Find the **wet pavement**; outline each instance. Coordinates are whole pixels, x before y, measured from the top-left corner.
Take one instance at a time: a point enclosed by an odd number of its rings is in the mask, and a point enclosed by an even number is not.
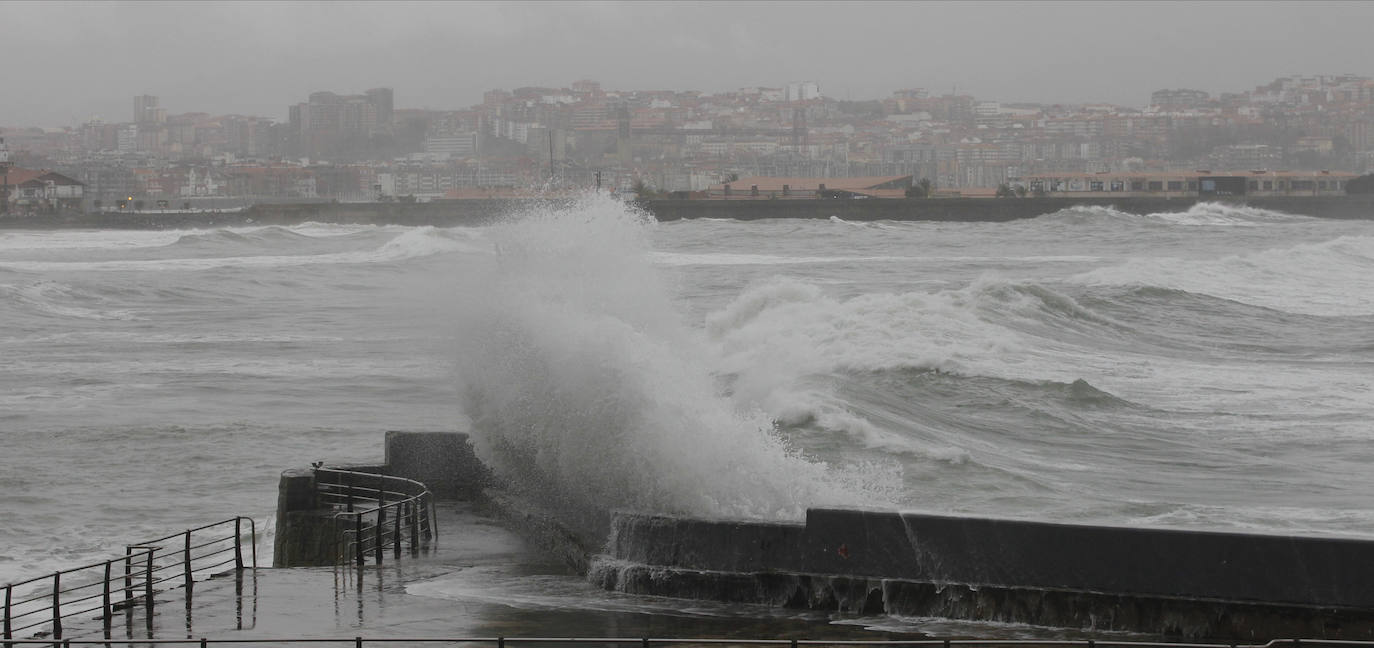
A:
[[[254,640],[252,645],[270,645],[272,639],[338,638],[340,643],[324,642],[321,646],[352,644],[352,639],[541,637],[826,638],[892,639],[913,635],[867,630],[862,619],[837,620],[824,613],[619,594],[599,589],[561,564],[529,549],[517,535],[462,503],[446,503],[438,510],[440,536],[430,548],[395,560],[389,552],[382,563],[359,567],[261,568],[196,582],[188,605],[185,589],[177,588],[158,592],[151,612],[140,604],[117,614],[108,637],[117,640],[223,639]],[[88,640],[106,637],[99,618],[68,620],[63,638]]]
[[[453,645],[457,642],[407,642],[403,639],[484,639],[469,645],[498,647],[497,638],[661,638],[847,640],[885,641],[939,637],[1035,640],[1149,640],[1158,638],[1120,633],[1095,633],[1019,625],[859,615],[624,594],[600,589],[564,565],[533,549],[499,522],[474,511],[469,505],[449,502],[438,506],[439,538],[428,548],[395,560],[390,552],[379,565],[244,570],[239,578],[231,574],[195,583],[189,605],[184,588],[158,591],[152,611],[140,604],[117,613],[107,637],[116,640],[229,640],[255,646],[285,645],[273,640],[314,639],[317,646],[353,646],[357,636],[374,645]],[[98,640],[106,637],[99,617],[67,620],[63,639]]]

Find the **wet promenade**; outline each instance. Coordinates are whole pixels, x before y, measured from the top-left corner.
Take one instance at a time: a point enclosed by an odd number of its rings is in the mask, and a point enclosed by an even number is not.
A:
[[[494,637],[657,637],[801,639],[846,638],[885,640],[916,635],[864,629],[864,624],[835,623],[823,613],[629,595],[603,591],[540,552],[530,550],[518,536],[463,503],[444,502],[438,506],[440,540],[426,552],[377,565],[334,567],[262,568],[244,571],[241,581],[229,575],[195,583],[191,606],[186,606],[184,589],[159,590],[151,617],[141,604],[117,613],[109,637],[114,640],[225,640],[252,641],[252,645],[277,645],[271,639],[336,638],[340,641],[308,645],[352,646],[355,636],[370,639]],[[105,638],[100,618],[70,619],[63,637],[78,642]]]

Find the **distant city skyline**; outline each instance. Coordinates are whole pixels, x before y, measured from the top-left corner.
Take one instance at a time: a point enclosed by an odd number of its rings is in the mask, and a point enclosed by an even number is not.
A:
[[[156,95],[169,113],[245,114],[285,121],[288,107],[318,89],[353,93],[376,87],[394,88],[396,108],[460,109],[478,103],[485,89],[527,86],[563,87],[588,77],[614,90],[696,90],[713,94],[746,87],[816,81],[826,96],[841,99],[880,99],[901,88],[922,87],[937,95],[955,91],[1001,102],[1102,103],[1141,107],[1156,89],[1189,87],[1214,94],[1246,91],[1283,74],[1372,74],[1374,42],[1363,33],[1374,17],[1374,3],[1341,2],[1309,3],[755,3],[185,3],[27,2],[0,3],[7,25],[45,25],[44,29],[11,29],[0,43],[0,58],[33,62],[33,74],[17,72],[0,101],[0,126],[72,126],[97,117],[110,122],[128,121],[131,95]]]

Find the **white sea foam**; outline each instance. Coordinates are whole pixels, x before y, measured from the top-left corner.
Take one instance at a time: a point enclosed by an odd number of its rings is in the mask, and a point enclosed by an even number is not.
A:
[[[25,284],[0,284],[0,301],[6,302],[13,308],[57,317],[91,320],[134,320],[139,318],[133,310],[122,308],[102,308],[106,301],[97,295],[88,294],[64,283],[48,281]]]
[[[1031,290],[1013,290],[1005,281],[989,278],[960,289],[928,293],[870,294],[844,299],[828,296],[817,284],[776,277],[748,288],[732,303],[707,317],[705,326],[719,370],[731,376],[732,396],[740,407],[757,407],[784,425],[808,424],[847,437],[852,443],[874,450],[954,463],[967,461],[968,453],[943,441],[900,434],[857,411],[830,387],[830,377],[836,382],[854,380],[851,376],[880,372],[914,370],[1035,380],[1058,376],[1071,380],[1077,370],[1071,358],[1029,344],[1022,335],[1004,325],[1009,313],[1039,318],[1048,307],[1069,308]]]
[[[1036,220],[1077,224],[1102,224],[1113,223],[1149,227],[1186,226],[1203,227],[1255,227],[1278,224],[1308,222],[1313,218],[1243,205],[1215,202],[1198,202],[1181,212],[1155,212],[1147,214],[1135,214],[1109,206],[1087,205],[1071,207],[1042,216]]]
[[[267,268],[274,267],[294,267],[314,265],[387,263],[447,253],[489,253],[486,247],[474,241],[471,233],[422,227],[404,229],[375,249],[337,252],[290,254],[254,254],[221,257],[194,255],[178,258],[126,259],[103,261],[86,261],[74,256],[69,260],[13,260],[0,258],[0,269],[36,272],[73,271],[191,272],[233,267]],[[244,245],[245,252],[250,253],[262,249]]]
[[[1171,224],[1222,227],[1231,226],[1242,227],[1254,227],[1273,224],[1301,222],[1313,220],[1311,217],[1289,214],[1282,212],[1241,205],[1212,202],[1202,202],[1195,204],[1183,212],[1161,212],[1149,214],[1148,218],[1157,219]]]
[[[1374,315],[1374,236],[1342,236],[1331,240],[1231,255],[1213,259],[1172,258],[1161,256],[1135,258],[1114,266],[1079,274],[1068,280],[1088,285],[1154,286],[1188,291],[1291,312],[1321,315]]]
[[[57,230],[39,232],[29,231],[0,232],[0,256],[9,251],[114,249],[119,250],[163,246],[174,242],[188,232],[172,230],[163,231],[115,230]]]
[[[693,266],[780,265],[866,262],[903,260],[905,257],[861,257],[839,256],[831,257],[809,256],[791,256],[752,254],[707,253],[687,254],[658,252],[651,255],[656,264],[666,266]]]
[[[742,376],[739,388],[748,391],[752,378],[775,371],[792,376],[841,371],[875,371],[898,368],[912,368],[951,371],[976,371],[988,359],[1018,353],[1024,345],[1014,332],[981,316],[978,308],[989,300],[981,295],[988,290],[984,283],[956,290],[927,293],[872,293],[843,300],[826,295],[817,285],[788,278],[775,278],[749,288],[727,307],[707,317],[706,329],[721,356],[722,370]]]
[[[738,410],[716,391],[702,341],[685,325],[648,259],[646,234],[653,221],[613,200],[592,195],[571,208],[536,211],[490,229],[490,236],[501,253],[487,269],[461,278],[455,296],[459,372],[466,411],[472,417],[480,452],[509,476],[569,505],[752,517],[797,517],[807,506],[871,503],[895,486],[891,475],[866,475],[804,460],[775,434],[768,416]]]

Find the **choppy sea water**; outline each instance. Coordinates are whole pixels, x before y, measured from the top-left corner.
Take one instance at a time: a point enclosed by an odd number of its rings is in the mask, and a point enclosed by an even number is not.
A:
[[[692,220],[660,224],[610,199],[590,198],[572,208],[529,211],[484,228],[311,225],[175,231],[0,231],[0,582],[122,554],[122,545],[238,514],[270,527],[279,471],[317,461],[374,461],[380,457],[382,431],[472,429],[481,456],[539,496],[565,504],[718,516],[799,519],[807,506],[847,506],[1108,524],[1374,537],[1374,221],[1333,221],[1207,203],[1179,213],[1136,215],[1103,208],[1073,209],[1009,223]],[[513,568],[501,578],[451,579],[416,586],[423,595],[563,610],[594,599],[579,583],[522,576]],[[615,601],[630,612],[663,613],[663,601]],[[917,620],[870,620],[874,626],[921,629]]]

